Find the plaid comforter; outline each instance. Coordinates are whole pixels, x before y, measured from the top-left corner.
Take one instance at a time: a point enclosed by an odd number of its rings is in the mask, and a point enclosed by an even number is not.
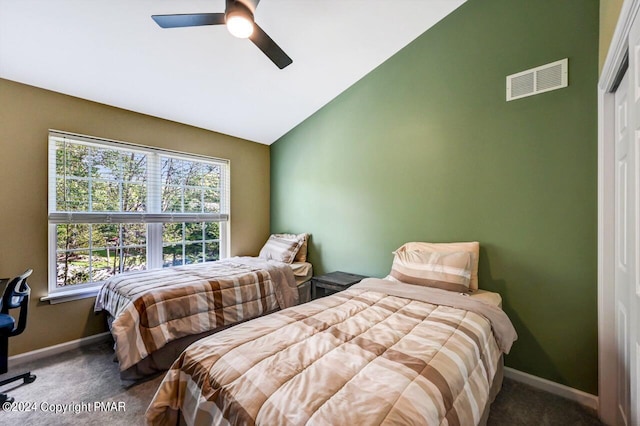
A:
[[[96,298],[95,311],[105,310],[114,317],[111,331],[115,341],[116,353],[122,372],[172,341],[185,336],[201,333],[255,317],[277,309],[292,306],[297,303],[298,293],[291,268],[283,263],[255,258],[244,257],[227,259],[221,261],[114,276],[105,283]]]
[[[490,388],[501,354],[508,351],[516,335],[509,320],[500,309],[451,292],[447,295],[435,294],[440,304],[428,303],[428,295],[407,296],[416,293],[416,287],[403,284],[380,284],[381,280],[367,279],[360,284],[340,293],[256,319],[195,342],[178,359],[167,373],[146,413],[148,424],[175,425],[180,411],[188,425],[258,424],[269,425],[335,424],[354,425],[398,424],[459,425],[477,424],[488,401]],[[399,288],[401,296],[394,295],[392,287]],[[460,301],[466,309],[454,307]]]

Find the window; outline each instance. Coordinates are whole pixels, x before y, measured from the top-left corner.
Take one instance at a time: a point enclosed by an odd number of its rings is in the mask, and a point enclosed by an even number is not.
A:
[[[120,273],[217,260],[226,257],[228,244],[229,194],[229,161],[179,153],[54,131],[49,132],[49,294],[53,294],[97,288],[107,278]]]

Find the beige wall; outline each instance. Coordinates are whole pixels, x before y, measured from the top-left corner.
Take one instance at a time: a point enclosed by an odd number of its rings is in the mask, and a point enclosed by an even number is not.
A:
[[[599,37],[599,70],[601,73],[615,29],[617,22],[624,0],[600,0],[600,14]]]
[[[268,146],[68,96],[0,79],[0,276],[14,276],[29,268],[35,269],[30,282],[32,293],[27,330],[10,341],[10,354],[21,353],[69,341],[105,331],[103,316],[92,313],[94,298],[52,305],[38,300],[47,293],[47,142],[48,128],[140,144],[224,158],[231,160],[231,255],[256,255],[269,234],[270,172],[270,154]]]

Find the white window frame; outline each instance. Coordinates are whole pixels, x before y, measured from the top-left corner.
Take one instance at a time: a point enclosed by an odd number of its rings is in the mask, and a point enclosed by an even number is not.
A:
[[[162,227],[164,223],[185,222],[219,222],[219,258],[223,259],[229,256],[230,188],[230,164],[228,160],[150,147],[54,130],[49,130],[49,141],[48,145],[49,161],[48,176],[49,180],[48,197],[49,205],[48,218],[48,294],[40,300],[57,303],[96,295],[104,281],[79,284],[63,287],[57,287],[57,225],[68,223],[147,223],[146,241],[147,270],[163,268],[163,254]],[[122,212],[80,212],[58,211],[56,207],[56,143],[61,140],[91,146],[108,147],[147,154],[147,211],[126,213]],[[220,213],[190,213],[160,212],[161,170],[160,156],[168,156],[182,160],[212,163],[221,166],[220,193]],[[157,178],[150,179],[151,174]]]

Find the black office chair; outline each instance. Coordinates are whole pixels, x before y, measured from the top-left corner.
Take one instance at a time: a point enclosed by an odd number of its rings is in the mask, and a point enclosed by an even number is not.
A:
[[[25,280],[34,272],[30,269],[19,276],[11,280],[6,287],[1,299],[0,312],[0,375],[8,372],[8,338],[22,333],[26,326],[30,288]],[[26,383],[32,383],[37,377],[29,372],[28,372],[0,381],[0,386],[22,379]],[[5,393],[0,393],[0,404],[7,402],[13,402],[13,398],[9,397]],[[20,308],[17,326],[15,319],[9,314],[9,310]]]

